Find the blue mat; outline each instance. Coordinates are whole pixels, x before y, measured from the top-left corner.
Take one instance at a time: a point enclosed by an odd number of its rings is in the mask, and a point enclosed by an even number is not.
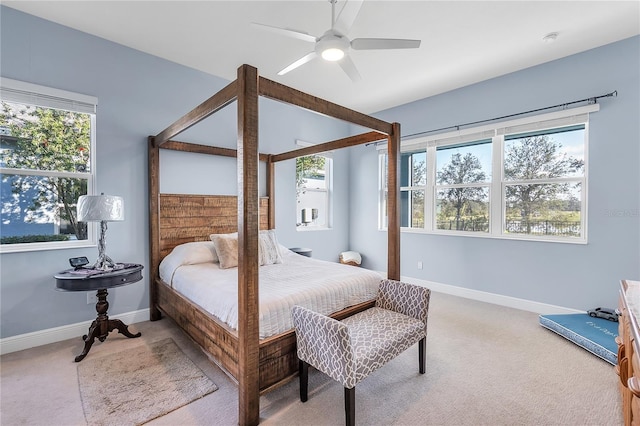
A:
[[[539,315],[540,325],[556,333],[608,362],[614,365],[617,365],[617,355],[618,347],[614,339],[618,334],[618,322],[614,322],[599,318],[593,318],[586,314]]]

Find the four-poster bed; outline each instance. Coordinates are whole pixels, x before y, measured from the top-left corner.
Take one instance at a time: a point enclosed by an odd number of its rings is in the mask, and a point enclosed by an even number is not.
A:
[[[244,64],[238,68],[237,79],[158,134],[149,138],[150,274],[150,303],[151,321],[160,319],[161,311],[172,318],[228,373],[239,383],[239,424],[255,424],[259,422],[259,394],[296,374],[298,365],[295,350],[295,334],[292,330],[259,340],[258,284],[259,268],[258,250],[260,230],[275,229],[274,177],[275,163],[294,158],[386,139],[388,143],[388,278],[398,280],[400,276],[399,189],[398,171],[400,127],[398,123],[391,124],[307,94],[259,76],[256,68]],[[160,262],[175,247],[184,243],[207,240],[212,233],[227,233],[237,231],[238,257],[237,267],[238,283],[238,326],[235,330],[177,292],[161,279],[158,273]],[[287,103],[371,129],[369,132],[281,154],[267,155],[258,153],[258,96]],[[228,196],[161,194],[159,186],[159,149],[167,149],[237,158],[238,196]],[[234,101],[238,104],[238,133],[237,150],[173,141],[173,137]],[[259,160],[267,163],[267,197],[258,197],[258,170]],[[372,306],[373,300],[345,308],[331,316],[341,319]]]

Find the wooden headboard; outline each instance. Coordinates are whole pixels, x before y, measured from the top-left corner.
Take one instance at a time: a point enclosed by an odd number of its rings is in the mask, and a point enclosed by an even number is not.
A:
[[[174,194],[160,194],[159,209],[160,241],[160,258],[162,259],[177,245],[189,242],[200,241],[208,241],[211,233],[229,233],[238,231],[237,206],[237,197],[225,195],[196,195]],[[260,230],[268,229],[268,215],[269,197],[260,197]]]

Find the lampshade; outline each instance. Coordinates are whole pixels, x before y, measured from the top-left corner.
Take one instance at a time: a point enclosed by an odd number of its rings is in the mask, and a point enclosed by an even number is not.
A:
[[[118,196],[106,195],[101,195],[84,195],[79,197],[77,204],[77,220],[82,222],[97,221],[124,221],[124,213],[123,198]]]

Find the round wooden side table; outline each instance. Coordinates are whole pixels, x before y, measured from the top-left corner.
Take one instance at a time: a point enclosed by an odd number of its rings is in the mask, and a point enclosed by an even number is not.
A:
[[[71,269],[63,271],[55,275],[57,289],[64,291],[97,291],[97,301],[96,305],[97,317],[92,323],[87,334],[82,337],[85,343],[82,353],[75,357],[75,362],[79,362],[86,357],[96,338],[102,342],[106,339],[110,331],[117,329],[122,334],[130,338],[140,337],[141,333],[132,334],[120,319],[109,319],[107,313],[109,305],[107,298],[107,289],[130,284],[141,280],[143,266],[138,264],[120,264],[121,268],[108,271],[102,271],[85,268]]]

